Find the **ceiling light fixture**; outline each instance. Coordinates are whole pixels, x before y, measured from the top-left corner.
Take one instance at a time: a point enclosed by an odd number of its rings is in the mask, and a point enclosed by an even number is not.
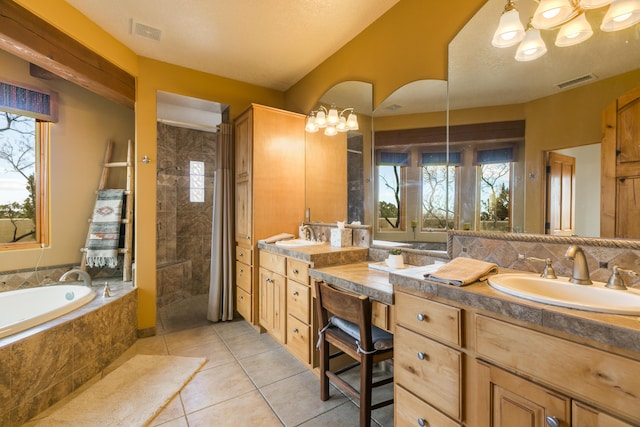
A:
[[[594,9],[610,5],[603,19],[600,29],[605,32],[621,30],[633,26],[640,21],[640,0],[534,0],[538,5],[525,32],[520,33],[521,24],[518,12],[515,6],[515,0],[508,0],[492,41],[493,46],[501,48],[512,46],[519,43],[515,58],[519,61],[528,61],[541,57],[546,51],[546,47],[540,35],[540,30],[554,30],[560,28],[555,41],[556,46],[563,47],[575,45],[584,41],[592,36],[593,31],[586,17],[585,12],[590,9]]]
[[[354,112],[354,108],[347,108],[340,111],[333,105],[328,109],[321,105],[318,110],[312,111],[307,118],[305,131],[311,133],[317,132],[321,129],[325,129],[324,134],[328,136],[333,136],[340,132],[346,132],[350,130],[358,130],[359,128],[356,114]],[[348,116],[344,116],[346,112],[349,112]]]

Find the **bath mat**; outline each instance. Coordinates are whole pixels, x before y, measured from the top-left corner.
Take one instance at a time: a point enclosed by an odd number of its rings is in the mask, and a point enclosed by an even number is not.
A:
[[[124,190],[112,189],[98,190],[90,228],[89,239],[87,245],[86,262],[88,267],[102,267],[117,268],[117,260]]]
[[[147,425],[191,379],[207,360],[203,358],[184,357],[176,356],[136,355],[51,414],[35,425],[39,427],[53,426],[102,427],[122,426],[130,427]]]

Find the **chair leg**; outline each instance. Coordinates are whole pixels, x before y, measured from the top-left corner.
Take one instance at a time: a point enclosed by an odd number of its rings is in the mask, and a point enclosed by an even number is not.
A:
[[[373,357],[366,355],[362,358],[360,374],[360,427],[370,427],[371,423],[372,388],[373,366]]]
[[[320,346],[320,373],[321,371],[320,380],[320,397],[323,402],[329,399],[329,379],[326,373],[330,369],[329,347],[329,343],[323,340]]]

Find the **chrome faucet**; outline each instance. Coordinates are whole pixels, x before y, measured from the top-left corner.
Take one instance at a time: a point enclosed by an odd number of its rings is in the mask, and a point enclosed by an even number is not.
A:
[[[92,286],[92,280],[90,275],[86,272],[82,270],[78,269],[71,269],[63,274],[60,278],[59,281],[64,281],[70,276],[74,274],[75,274],[80,278],[81,278],[85,286],[90,287]]]
[[[573,270],[570,282],[583,285],[588,285],[592,284],[588,268],[586,257],[582,249],[577,245],[572,245],[566,250],[565,258],[573,261]]]
[[[316,241],[316,236],[314,231],[312,227],[308,225],[304,225],[302,228],[304,235],[305,240]]]

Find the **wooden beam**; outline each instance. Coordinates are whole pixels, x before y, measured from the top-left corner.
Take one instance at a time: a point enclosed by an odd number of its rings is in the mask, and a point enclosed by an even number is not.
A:
[[[131,75],[24,8],[10,0],[0,0],[0,48],[9,52],[33,64],[115,102],[133,109],[135,101],[135,78]]]

